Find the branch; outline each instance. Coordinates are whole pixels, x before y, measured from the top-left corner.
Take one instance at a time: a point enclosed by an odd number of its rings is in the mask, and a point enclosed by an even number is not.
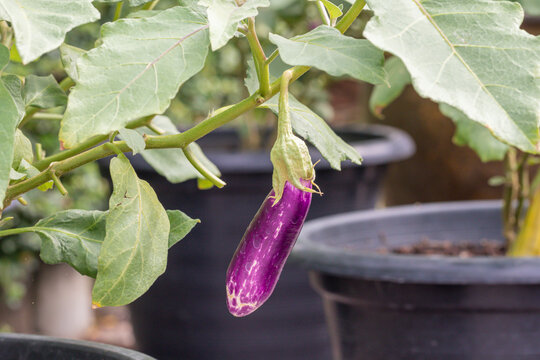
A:
[[[269,83],[270,74],[269,76],[269,68],[266,57],[258,38],[256,33],[255,26],[255,22],[254,18],[248,18],[248,31],[246,34],[251,50],[257,70],[258,78],[259,78],[260,90],[262,96],[265,97],[269,94],[270,90]]]
[[[60,176],[83,165],[114,154],[115,152],[107,143],[88,149],[93,146],[108,139],[109,134],[98,136],[88,140],[76,147],[45,158],[32,164],[42,172],[31,178],[10,186],[7,189],[4,202],[4,209],[14,199],[26,192],[43,184],[51,179],[48,171],[54,170],[56,175]],[[270,84],[269,94],[263,96],[260,90],[236,104],[229,106],[224,110],[208,118],[200,123],[180,134],[145,137],[146,149],[171,148],[179,148],[183,149],[188,145],[241,115],[257,107],[277,94],[280,90],[282,77]],[[341,32],[345,32],[365,5],[365,1],[357,0],[336,26]],[[289,69],[292,83],[309,70],[309,66],[296,66]],[[113,142],[115,148],[122,152],[128,152],[132,151],[123,140]],[[153,116],[142,118],[136,121],[150,121]],[[348,21],[342,22],[346,17]],[[54,162],[54,166],[49,166]],[[350,19],[354,14],[354,18]]]

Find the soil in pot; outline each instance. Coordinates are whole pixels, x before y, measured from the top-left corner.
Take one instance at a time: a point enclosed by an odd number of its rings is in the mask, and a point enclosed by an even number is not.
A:
[[[505,256],[506,246],[497,241],[489,240],[482,240],[478,243],[464,242],[438,241],[431,241],[428,239],[424,239],[421,241],[410,245],[406,245],[395,248],[382,248],[377,251],[382,254],[389,253],[407,255],[427,255],[454,256],[464,258],[480,256]]]

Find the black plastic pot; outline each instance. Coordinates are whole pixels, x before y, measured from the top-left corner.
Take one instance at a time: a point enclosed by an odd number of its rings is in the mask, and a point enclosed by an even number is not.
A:
[[[472,258],[408,255],[384,255],[380,250],[414,243],[424,239],[458,242],[478,242],[485,239],[502,241],[501,204],[497,201],[482,201],[403,206],[389,209],[348,213],[315,220],[306,224],[293,252],[293,258],[309,269],[311,284],[322,297],[332,341],[334,359],[467,360],[507,360],[540,359],[540,259],[531,258],[481,257]]]
[[[132,305],[132,316],[137,342],[143,351],[163,360],[182,359],[236,359],[279,360],[296,359],[329,359],[330,347],[319,297],[310,289],[305,271],[292,265],[287,265],[272,297],[260,310],[245,318],[235,318],[228,313],[225,302],[225,275],[228,264],[247,226],[271,188],[271,165],[268,151],[241,153],[235,150],[239,140],[233,131],[208,135],[199,142],[206,154],[220,169],[227,184],[224,189],[197,190],[195,181],[172,185],[142,161],[133,160],[139,176],[149,181],[166,208],[179,209],[203,221],[186,239],[171,249],[165,274],[160,277],[150,290]],[[314,196],[310,213],[311,218],[343,211],[373,207],[377,198],[380,181],[388,164],[410,156],[414,150],[414,145],[405,133],[384,126],[374,126],[344,133],[345,139],[355,146],[364,158],[364,165],[360,167],[344,163],[342,172],[333,171],[325,161],[317,165],[317,182],[325,194],[322,198]],[[320,159],[320,155],[314,150],[311,155],[314,161]]]
[[[92,342],[56,338],[36,335],[16,334],[4,334],[0,333],[0,359],[5,360],[156,360],[156,359],[138,352],[110,345]]]

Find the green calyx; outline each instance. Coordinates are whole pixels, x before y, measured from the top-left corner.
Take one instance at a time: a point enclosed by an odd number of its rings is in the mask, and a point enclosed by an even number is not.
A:
[[[278,203],[282,196],[286,180],[301,191],[318,192],[302,184],[301,179],[309,181],[313,183],[315,176],[315,172],[307,146],[303,140],[293,134],[290,118],[288,98],[288,87],[292,74],[289,70],[283,73],[279,103],[279,112],[277,138],[271,151],[271,159],[274,169],[272,178],[274,193],[274,204]]]

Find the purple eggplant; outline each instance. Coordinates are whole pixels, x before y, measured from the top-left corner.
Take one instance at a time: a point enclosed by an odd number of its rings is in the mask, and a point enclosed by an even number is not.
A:
[[[240,317],[250,314],[263,304],[269,297],[273,291],[283,268],[286,260],[294,245],[302,227],[310,206],[312,196],[311,192],[298,189],[290,183],[286,181],[281,198],[276,200],[273,189],[262,204],[246,231],[236,251],[228,268],[226,277],[227,305],[231,314]],[[312,185],[311,180],[301,180],[302,184],[311,191]]]

